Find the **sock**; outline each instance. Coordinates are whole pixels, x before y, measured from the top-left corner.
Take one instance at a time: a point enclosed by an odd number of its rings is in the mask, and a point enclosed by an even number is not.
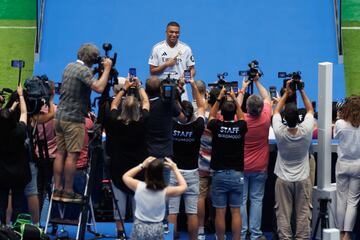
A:
[[[204,234],[204,226],[199,226],[198,230],[198,234]]]

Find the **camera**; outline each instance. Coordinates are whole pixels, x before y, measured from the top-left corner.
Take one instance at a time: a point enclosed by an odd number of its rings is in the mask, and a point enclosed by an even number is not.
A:
[[[51,96],[51,90],[50,86],[48,82],[48,78],[45,74],[41,76],[34,76],[27,79],[26,80],[24,84],[25,90],[25,95],[26,95],[25,99],[28,111],[28,115],[32,115],[37,114],[40,112],[41,108],[44,104],[49,105],[49,101]]]
[[[253,60],[248,64],[249,70],[241,71],[239,71],[239,75],[244,77],[248,77],[248,80],[253,81],[258,73],[258,75],[260,78],[263,74],[264,73],[260,70],[258,61],[257,60]]]
[[[286,88],[286,82],[289,80],[293,80],[290,84],[290,89],[294,91],[303,89],[304,88],[304,84],[301,80],[301,72],[299,71],[290,73],[282,72],[278,72],[278,78],[286,78],[283,82],[283,87]]]
[[[108,85],[111,86],[118,84],[118,79],[117,81],[118,73],[118,72],[115,66],[117,58],[117,53],[114,53],[113,57],[110,57],[109,55],[109,51],[112,50],[112,44],[110,43],[104,43],[102,46],[102,47],[105,52],[105,56],[99,56],[94,63],[99,65],[93,69],[93,74],[99,74],[99,78],[101,76],[104,70],[104,67],[102,63],[103,62],[105,58],[110,58],[112,61],[112,67],[110,71],[108,82]]]
[[[229,82],[225,80],[225,77],[229,75],[228,74],[227,72],[222,72],[224,73],[219,73],[217,74],[218,80],[214,83],[209,83],[208,86],[211,87],[215,87],[221,89],[224,87],[225,87],[227,95],[229,93],[230,93],[232,87],[233,89],[233,90],[236,94],[238,91],[238,83],[237,81],[233,81]]]
[[[208,86],[211,87],[218,87],[216,88],[222,89],[225,85],[227,83],[225,79],[226,76],[228,76],[228,73],[226,72],[222,72],[224,73],[218,73],[217,76],[218,80],[217,81],[213,83],[209,83]]]

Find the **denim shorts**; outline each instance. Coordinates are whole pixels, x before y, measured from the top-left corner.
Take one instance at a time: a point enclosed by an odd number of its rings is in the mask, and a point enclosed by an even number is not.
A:
[[[183,196],[185,205],[185,213],[190,214],[197,214],[197,207],[199,192],[199,175],[197,170],[193,171],[181,171],[180,169],[180,171],[186,182],[188,186],[186,190],[182,195],[174,197],[170,197],[169,200],[169,213],[172,214],[178,214],[179,212],[179,208],[181,197],[182,196]],[[175,186],[177,185],[177,181],[173,172],[171,172],[170,181],[170,186]]]
[[[219,170],[219,171],[213,171],[211,195],[212,193],[212,203],[213,207],[218,208],[226,208],[228,203],[231,208],[240,208],[242,201],[242,197],[244,181],[244,177],[243,172],[232,170]]]
[[[24,193],[26,197],[33,196],[31,195],[36,195],[38,194],[37,181],[37,177],[38,171],[37,167],[36,167],[34,162],[30,162],[31,178],[32,176],[31,180],[26,186],[24,190]]]

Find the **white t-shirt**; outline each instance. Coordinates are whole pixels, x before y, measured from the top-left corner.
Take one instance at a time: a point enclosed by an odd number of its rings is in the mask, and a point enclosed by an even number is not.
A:
[[[281,115],[278,113],[273,116],[273,128],[275,135],[278,151],[274,172],[277,176],[283,180],[291,182],[301,181],[306,179],[309,175],[310,168],[309,167],[309,149],[311,142],[312,138],[312,134],[314,122],[314,118],[312,114],[306,114],[304,121],[297,126],[297,131],[296,135],[291,135],[288,131],[288,127],[282,123]]]
[[[335,138],[339,140],[339,144],[337,150],[338,156],[338,160],[343,161],[343,160],[348,161],[353,161],[355,160],[360,161],[360,127],[356,128],[351,125],[350,123],[341,119],[335,122]]]
[[[157,191],[154,191],[146,188],[146,184],[144,182],[140,181],[136,189],[134,197],[135,203],[136,201],[135,216],[136,218],[142,221],[149,222],[161,222],[165,215],[165,209],[166,207],[165,202],[166,196],[165,189]]]
[[[192,52],[191,48],[186,44],[180,41],[172,48],[168,44],[165,39],[164,41],[158,43],[153,47],[148,63],[149,65],[158,66],[163,65],[169,58],[173,58],[177,56],[177,62],[174,66],[166,68],[163,73],[158,75],[159,79],[163,79],[167,78],[166,72],[176,72],[176,75],[171,75],[171,78],[178,79],[183,75],[184,71],[191,66],[195,65],[195,61]]]

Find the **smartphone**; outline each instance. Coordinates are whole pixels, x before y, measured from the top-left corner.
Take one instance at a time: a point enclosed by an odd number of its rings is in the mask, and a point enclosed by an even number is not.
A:
[[[190,70],[184,70],[184,78],[186,83],[188,83],[189,82],[191,78],[191,74]]]
[[[24,68],[25,66],[25,61],[21,60],[12,60],[11,63],[11,67],[18,68]]]
[[[129,68],[129,77],[131,78],[136,77],[136,68]]]
[[[231,81],[231,86],[235,94],[239,93],[238,92],[238,82],[237,81],[233,81],[232,83]]]
[[[63,83],[59,82],[57,83],[55,83],[55,89],[54,90],[56,95],[57,93],[59,95],[60,94],[61,84]]]
[[[276,86],[270,86],[269,89],[271,99],[277,98],[276,97]]]

